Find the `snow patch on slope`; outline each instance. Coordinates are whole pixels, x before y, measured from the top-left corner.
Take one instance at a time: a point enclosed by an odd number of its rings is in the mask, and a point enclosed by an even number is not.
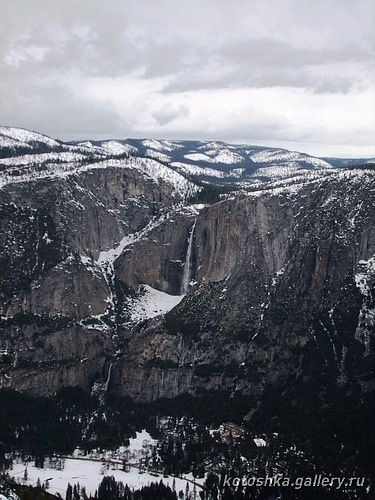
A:
[[[370,289],[368,285],[369,278],[375,276],[375,255],[368,260],[362,260],[358,262],[359,272],[355,276],[356,285],[364,296],[370,296]]]
[[[44,135],[24,129],[12,127],[8,127],[0,126],[0,134],[5,137],[0,137],[0,147],[9,147],[9,143],[10,144],[27,147],[32,147],[32,143],[38,142],[43,143],[51,147],[55,147],[60,146],[58,142]]]
[[[124,236],[117,246],[111,249],[104,251],[100,252],[99,256],[96,262],[99,266],[112,265],[119,255],[123,252],[125,248],[146,237],[147,233],[151,231],[157,227],[165,221],[168,215],[163,215],[157,219],[155,218],[151,219],[150,221],[144,228],[137,232],[132,233],[128,235]]]
[[[261,167],[256,170],[250,177],[268,177],[274,179],[280,179],[289,177],[295,174],[301,170],[299,164],[294,162],[292,162],[282,165],[272,165],[265,167]]]
[[[155,289],[148,285],[141,285],[136,296],[128,299],[127,304],[130,310],[131,321],[139,321],[145,319],[154,317],[168,312],[174,307],[183,299],[182,295],[175,296]]]
[[[244,159],[242,156],[227,149],[223,149],[217,153],[217,151],[206,151],[207,156],[208,155],[212,155],[212,157],[211,162],[218,163],[230,164],[234,164],[242,162]]]
[[[127,154],[127,153],[136,151],[137,150],[133,147],[127,144],[123,144],[117,141],[114,140],[103,142],[101,146],[103,150],[107,153],[116,155],[123,154]]]
[[[182,172],[183,172],[189,175],[196,175],[213,177],[222,178],[226,177],[226,173],[221,171],[209,168],[200,167],[195,165],[179,162],[172,162],[171,166]]]
[[[184,157],[189,160],[196,161],[202,161],[210,163],[225,164],[234,164],[239,163],[244,161],[244,158],[238,154],[228,150],[229,149],[224,149],[219,151],[215,150],[211,150],[204,152],[206,153],[195,152],[187,154]]]
[[[191,153],[184,155],[184,157],[189,160],[196,161],[202,161],[211,162],[212,160],[210,157],[205,154],[201,153]]]
[[[197,193],[197,192],[202,189],[187,179],[182,175],[171,168],[151,159],[142,159],[136,158],[131,162],[134,167],[138,168],[152,178],[157,182],[161,179],[172,184],[179,195],[185,198]]]
[[[153,149],[147,149],[145,155],[157,160],[165,162],[170,162],[171,158],[167,155],[161,152],[157,151],[156,151]]]
[[[159,151],[170,151],[183,147],[183,146],[177,143],[165,140],[146,139],[142,141],[142,144],[147,148],[155,149]]]
[[[285,162],[303,162],[311,165],[315,167],[324,168],[333,168],[331,164],[321,159],[309,156],[299,152],[282,150],[268,149],[250,155],[251,160],[256,163],[260,163]]]
[[[12,157],[8,158],[0,159],[0,163],[5,166],[38,165],[48,162],[58,162],[67,163],[84,160],[85,155],[79,153],[73,152],[54,152],[52,153],[30,154]]]

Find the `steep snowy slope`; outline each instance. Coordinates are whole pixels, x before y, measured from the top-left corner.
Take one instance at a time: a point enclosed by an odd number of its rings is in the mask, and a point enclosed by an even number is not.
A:
[[[13,127],[8,127],[0,126],[0,148],[28,148],[32,149],[33,147],[37,148],[39,146],[44,145],[50,148],[58,147],[61,143],[52,139],[47,136],[34,132],[24,129],[17,128]]]

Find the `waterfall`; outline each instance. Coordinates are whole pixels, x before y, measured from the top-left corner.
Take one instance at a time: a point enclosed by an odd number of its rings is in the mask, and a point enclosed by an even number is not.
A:
[[[196,218],[189,233],[188,245],[185,262],[182,282],[181,289],[181,295],[185,295],[188,291],[191,278],[192,262],[192,253],[194,233],[195,232]]]
[[[108,373],[107,375],[107,379],[104,385],[104,390],[107,391],[108,391],[109,383],[110,383],[111,373],[113,363],[111,363],[109,367]]]

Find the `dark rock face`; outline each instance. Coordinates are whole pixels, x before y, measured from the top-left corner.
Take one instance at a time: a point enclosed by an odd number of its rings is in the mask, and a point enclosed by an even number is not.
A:
[[[170,397],[187,392],[197,394],[200,390],[223,389],[257,395],[267,386],[295,378],[314,364],[311,350],[319,359],[319,363],[329,366],[338,384],[343,383],[353,372],[355,366],[364,388],[367,383],[366,367],[373,355],[373,302],[374,270],[365,275],[366,289],[358,287],[360,266],[370,269],[375,250],[374,229],[373,180],[364,176],[360,183],[336,178],[307,185],[293,193],[287,191],[254,197],[239,197],[206,208],[198,215],[195,240],[195,279],[199,282],[184,300],[162,320],[153,322],[141,331],[130,335],[127,352],[114,371],[116,390],[142,400],[150,400],[160,397]],[[367,325],[362,330],[361,321]]]
[[[30,391],[35,394],[52,394],[61,387],[79,385],[89,388],[104,369],[105,362],[117,350],[112,338],[116,329],[113,322],[116,315],[114,276],[111,269],[104,268],[98,260],[100,253],[115,248],[125,236],[141,230],[154,218],[161,217],[165,210],[181,200],[172,185],[160,178],[158,182],[123,162],[119,165],[95,168],[66,176],[22,183],[10,184],[0,191],[0,216],[3,230],[0,236],[0,299],[0,334],[1,350],[0,385]]]
[[[159,290],[177,295],[180,293],[183,267],[187,249],[187,238],[194,219],[191,213],[187,211],[179,211],[164,220],[156,227],[148,232],[146,237],[136,242],[125,250],[115,262],[115,271],[120,280],[130,287],[136,290],[140,284],[147,284]]]
[[[232,394],[239,392],[257,398],[269,387],[302,377],[311,377],[318,366],[330,371],[335,384],[344,385],[354,378],[364,392],[371,390],[373,382],[367,374],[373,358],[375,254],[374,182],[372,173],[360,172],[330,174],[309,182],[252,194],[240,194],[210,206],[187,207],[173,183],[161,178],[156,180],[124,162],[120,168],[118,164],[86,169],[55,179],[44,179],[9,185],[0,190],[0,216],[2,223],[0,263],[0,344],[1,350],[0,385],[42,395],[51,394],[65,386],[91,387],[94,380],[102,375],[109,360],[114,361],[110,389],[142,401],[212,390],[225,390]],[[136,325],[123,323],[127,310],[125,296],[136,292],[141,283],[174,295],[180,294],[190,233],[193,225],[191,263],[192,288],[179,304],[163,317],[146,320]]]

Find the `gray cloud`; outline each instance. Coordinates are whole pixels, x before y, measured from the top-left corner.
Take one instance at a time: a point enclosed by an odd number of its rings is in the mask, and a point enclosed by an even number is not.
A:
[[[348,92],[357,85],[361,77],[358,71],[359,67],[373,64],[373,55],[368,51],[362,51],[351,48],[336,50],[329,49],[323,50],[316,50],[296,48],[286,43],[268,39],[250,39],[248,40],[222,46],[205,58],[201,58],[198,65],[187,67],[165,88],[165,92],[183,92],[191,89],[233,87],[285,87],[307,88],[314,92]],[[336,65],[350,66],[354,70],[343,76],[336,73]]]
[[[159,109],[153,112],[152,111],[152,115],[160,126],[162,126],[170,123],[178,117],[187,117],[189,113],[189,108],[186,106],[180,106],[176,109],[174,106],[169,104],[165,104]]]
[[[48,80],[44,82],[36,78],[18,82],[17,88],[18,97],[2,101],[1,113],[3,117],[2,124],[22,127],[45,133],[53,137],[68,140],[73,140],[77,138],[77,130],[80,137],[104,137],[121,136],[129,126],[112,108],[80,98],[71,93],[68,88],[57,81],[52,82]],[[0,80],[0,95],[6,93],[9,82],[5,80]]]
[[[311,147],[311,141],[328,152],[343,137],[351,137],[354,150],[369,152],[370,142],[363,143],[375,126],[370,107],[374,85],[374,29],[375,4],[370,0],[317,0],[253,1],[195,0],[177,2],[173,0],[112,0],[106,3],[98,0],[67,0],[63,2],[12,0],[3,6],[0,33],[0,88],[2,99],[0,122],[35,129],[60,138],[146,136],[216,138],[224,140],[247,140],[288,141]]]

